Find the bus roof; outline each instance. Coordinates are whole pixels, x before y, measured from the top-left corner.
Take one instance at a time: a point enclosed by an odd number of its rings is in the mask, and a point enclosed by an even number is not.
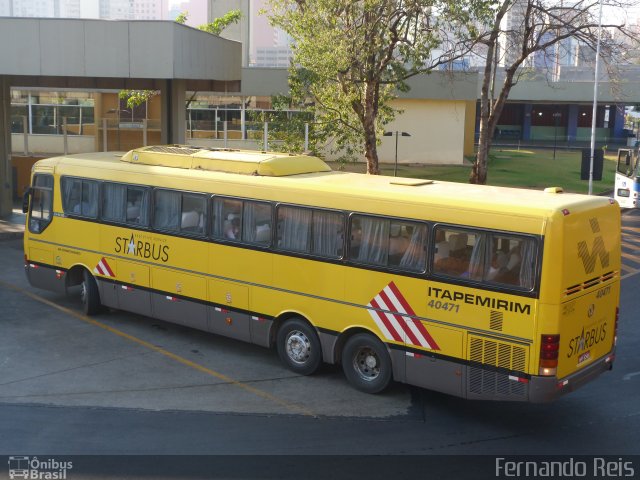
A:
[[[152,146],[131,150],[120,159],[125,162],[149,165],[222,172],[251,175],[268,176],[285,176],[309,173],[331,171],[330,167],[319,158],[306,155],[227,149],[206,149],[192,146],[172,145],[165,146]]]
[[[388,202],[390,212],[399,204],[412,205],[421,211],[420,217],[428,217],[438,209],[456,209],[463,215],[474,215],[473,212],[498,213],[509,216],[546,218],[564,215],[603,206],[609,202],[609,198],[566,193],[558,188],[550,188],[545,191],[384,176],[380,176],[334,171],[320,159],[311,156],[233,150],[207,150],[194,147],[176,147],[194,150],[189,156],[172,154],[170,147],[154,147],[166,151],[158,153],[148,148],[125,153],[107,152],[79,154],[42,160],[36,165],[55,169],[62,174],[82,176],[139,183],[143,180],[137,174],[153,174],[143,182],[155,186],[165,186],[171,176],[176,180],[173,187],[196,191],[209,191],[204,182],[217,182],[226,185],[245,185],[242,196],[284,201],[297,199],[296,203],[351,210],[358,201],[360,211],[367,211],[367,201]],[[252,188],[260,188],[260,195],[250,193]],[[99,165],[106,173],[97,173]],[[224,186],[224,190],[216,193],[229,194]],[[156,155],[162,155],[162,161],[157,160]],[[137,152],[138,160],[133,158]]]

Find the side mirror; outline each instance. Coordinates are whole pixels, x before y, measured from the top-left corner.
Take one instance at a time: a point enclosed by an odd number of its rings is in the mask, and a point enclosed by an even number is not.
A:
[[[29,200],[32,192],[32,188],[30,187],[26,187],[23,194],[22,208],[22,212],[26,214],[29,210]]]

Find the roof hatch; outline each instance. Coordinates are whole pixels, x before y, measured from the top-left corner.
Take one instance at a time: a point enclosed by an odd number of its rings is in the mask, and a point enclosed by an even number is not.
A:
[[[404,178],[394,178],[388,182],[392,185],[411,186],[420,186],[433,184],[433,180],[418,179]]]

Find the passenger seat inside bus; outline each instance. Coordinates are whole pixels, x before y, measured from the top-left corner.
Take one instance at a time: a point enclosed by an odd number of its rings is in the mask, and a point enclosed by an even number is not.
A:
[[[467,247],[468,235],[465,233],[451,233],[448,239],[448,256],[438,259],[435,263],[435,268],[436,272],[450,275],[459,276],[468,270],[469,265],[470,255]]]
[[[127,207],[126,217],[126,221],[129,222],[138,222],[140,215],[140,205],[138,204],[133,204],[130,202]]]
[[[194,210],[192,211],[182,212],[181,227],[182,230],[190,231],[194,231],[194,232],[202,230],[201,225],[201,214]]]

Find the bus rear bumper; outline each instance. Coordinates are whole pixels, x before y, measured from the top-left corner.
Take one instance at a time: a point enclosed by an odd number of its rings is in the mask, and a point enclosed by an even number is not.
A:
[[[553,377],[532,376],[529,385],[529,401],[533,403],[544,403],[553,401],[563,395],[574,391],[596,378],[602,373],[612,369],[613,363],[615,356],[614,351],[590,365],[564,378],[560,379]]]

